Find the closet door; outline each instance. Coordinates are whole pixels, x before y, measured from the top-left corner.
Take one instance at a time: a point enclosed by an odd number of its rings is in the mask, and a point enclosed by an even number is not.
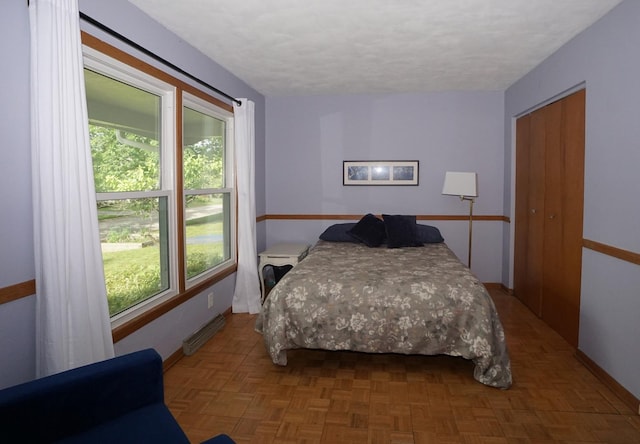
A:
[[[514,293],[522,302],[566,339],[575,348],[578,344],[583,223],[584,173],[585,91],[582,90],[520,118],[516,123],[516,189],[514,275]]]
[[[582,249],[584,158],[584,106],[585,92],[583,90],[548,106],[546,129],[546,150],[545,161],[546,179],[544,203],[544,244],[542,285],[542,318],[576,348],[578,343]]]
[[[538,316],[542,316],[542,296],[544,228],[545,180],[545,143],[546,137],[545,124],[546,107],[533,113],[519,118],[516,124],[516,211],[514,275],[514,287],[515,295],[531,310]]]

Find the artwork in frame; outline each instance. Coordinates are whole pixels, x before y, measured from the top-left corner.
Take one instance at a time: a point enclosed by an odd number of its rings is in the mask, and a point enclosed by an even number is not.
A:
[[[419,161],[343,161],[343,185],[418,185],[419,171]]]

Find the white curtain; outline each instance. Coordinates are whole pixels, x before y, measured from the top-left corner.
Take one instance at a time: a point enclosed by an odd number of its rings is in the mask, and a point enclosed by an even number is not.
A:
[[[256,227],[255,192],[255,140],[254,103],[246,99],[241,99],[242,105],[234,104],[234,120],[238,209],[238,265],[235,289],[232,305],[232,312],[237,313],[243,312],[258,313],[261,309],[259,280],[257,268]]]
[[[108,358],[114,355],[100,247],[95,194],[88,130],[88,119],[85,94],[79,20],[78,0],[31,0],[29,8],[31,45],[31,137],[36,286],[36,371],[38,377]]]

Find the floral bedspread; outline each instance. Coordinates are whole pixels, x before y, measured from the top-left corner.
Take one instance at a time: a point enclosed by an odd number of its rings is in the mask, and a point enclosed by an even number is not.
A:
[[[256,330],[263,334],[265,343],[274,364],[287,365],[287,350],[301,348],[357,351],[361,352],[459,356],[474,361],[474,379],[492,387],[509,388],[512,380],[509,354],[505,342],[504,331],[493,302],[485,288],[444,243],[402,249],[370,248],[361,244],[318,241],[308,256],[284,277],[270,292],[256,321]]]

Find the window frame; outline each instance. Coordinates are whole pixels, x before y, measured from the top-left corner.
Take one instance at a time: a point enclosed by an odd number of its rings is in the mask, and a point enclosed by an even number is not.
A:
[[[168,205],[170,285],[168,289],[111,318],[112,331],[114,342],[118,341],[207,289],[217,282],[237,271],[237,191],[235,187],[235,174],[233,134],[234,115],[232,106],[212,96],[203,90],[181,80],[169,73],[167,68],[160,69],[83,31],[82,35],[84,63],[87,68],[155,94],[162,90],[161,167],[161,186],[159,190],[138,192],[96,193],[97,199],[106,199],[166,196]],[[182,109],[186,104],[203,106],[207,113],[217,118],[224,117],[226,123],[225,164],[226,178],[224,190],[229,194],[229,244],[230,258],[217,266],[189,280],[186,279],[185,191],[183,187],[182,166]],[[172,113],[164,111],[170,108]]]
[[[236,217],[237,211],[236,207],[235,174],[234,117],[233,113],[219,108],[213,108],[211,103],[186,91],[182,91],[181,109],[189,108],[218,119],[225,121],[225,149],[223,186],[219,188],[207,188],[195,190],[188,190],[182,185],[183,203],[182,207],[183,219],[183,243],[185,250],[183,265],[185,284],[186,289],[192,288],[207,279],[219,269],[226,267],[237,262],[236,233]],[[187,278],[186,231],[186,204],[184,204],[187,195],[205,195],[207,194],[229,194],[229,210],[230,215],[229,226],[229,258],[211,269],[189,279]],[[183,152],[183,140],[178,148]],[[181,163],[180,168],[184,167]]]

